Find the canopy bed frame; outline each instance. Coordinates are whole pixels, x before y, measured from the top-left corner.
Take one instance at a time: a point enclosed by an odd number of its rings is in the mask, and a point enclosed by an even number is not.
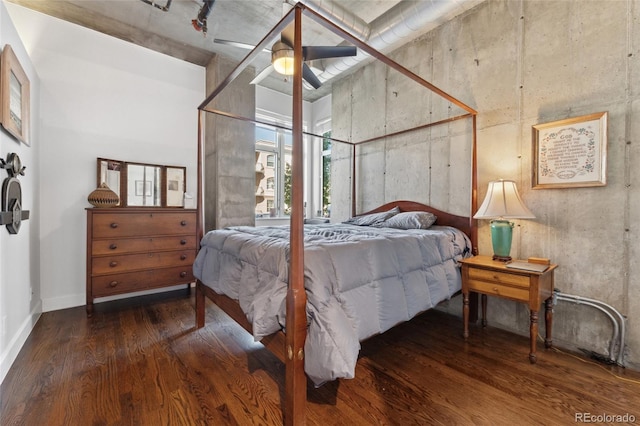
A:
[[[307,380],[304,369],[304,347],[307,329],[304,265],[303,160],[303,133],[302,20],[303,14],[330,31],[449,102],[465,111],[463,114],[400,131],[361,141],[348,141],[332,138],[333,141],[350,144],[352,148],[352,171],[351,206],[352,216],[356,215],[356,181],[355,177],[356,149],[358,145],[409,132],[449,123],[457,120],[470,119],[472,127],[471,211],[475,211],[477,203],[476,150],[476,111],[390,59],[299,2],[292,9],[209,95],[199,107],[198,176],[197,208],[199,213],[197,229],[199,238],[204,236],[203,197],[203,139],[203,114],[207,112],[234,119],[257,123],[256,119],[244,117],[209,107],[210,103],[246,68],[251,61],[290,25],[294,25],[294,73],[292,77],[293,100],[292,121],[292,194],[291,198],[289,283],[286,298],[286,330],[264,338],[260,341],[285,363],[285,399],[283,403],[283,417],[285,424],[300,425],[305,423]],[[204,327],[205,297],[210,299],[242,326],[251,332],[252,327],[237,302],[229,297],[219,294],[197,280],[196,287],[196,324],[198,328]],[[471,238],[473,254],[477,253],[477,229],[471,213],[467,216],[457,216],[414,202],[404,201],[386,204],[372,211],[381,211],[397,205],[404,211],[425,210],[433,212],[437,215],[439,224],[457,227],[464,231]],[[471,305],[477,307],[477,301]]]

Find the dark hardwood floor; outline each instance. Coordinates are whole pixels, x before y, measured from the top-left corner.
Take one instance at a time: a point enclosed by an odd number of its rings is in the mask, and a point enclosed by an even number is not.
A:
[[[285,366],[209,301],[205,329],[194,329],[194,298],[181,291],[95,305],[94,318],[87,318],[83,307],[43,313],[0,388],[0,425],[281,425],[281,402]],[[317,389],[308,387],[307,423],[314,425],[529,425],[575,424],[576,416],[631,415],[640,424],[640,373],[608,366],[540,346],[537,366],[528,362],[528,338],[492,328],[472,327],[469,342],[462,341],[462,319],[432,310],[364,343],[354,379],[331,382]]]

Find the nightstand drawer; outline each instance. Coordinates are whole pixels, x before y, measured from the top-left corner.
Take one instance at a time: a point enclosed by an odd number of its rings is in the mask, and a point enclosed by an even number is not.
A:
[[[467,284],[470,291],[475,291],[490,295],[494,295],[525,302],[529,302],[529,290],[527,289],[512,287],[495,283],[475,280],[471,278],[471,270],[470,273],[470,279]]]
[[[493,283],[506,284],[523,288],[528,289],[530,285],[530,278],[525,275],[517,275],[512,273],[508,273],[475,268],[469,268],[469,279],[474,280],[487,281]]]

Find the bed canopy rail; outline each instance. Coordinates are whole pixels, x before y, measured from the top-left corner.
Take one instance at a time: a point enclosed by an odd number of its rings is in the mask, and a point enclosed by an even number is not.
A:
[[[303,226],[304,216],[303,193],[303,135],[319,136],[303,132],[303,80],[302,19],[303,15],[410,79],[452,104],[464,110],[464,114],[377,137],[359,141],[348,141],[330,137],[332,141],[350,144],[352,148],[352,213],[355,214],[355,163],[357,146],[384,138],[464,119],[472,119],[472,134],[471,211],[466,225],[475,253],[477,244],[477,232],[472,213],[476,208],[476,111],[462,102],[392,60],[306,6],[299,1],[206,98],[199,107],[198,130],[198,173],[197,207],[199,215],[197,230],[200,238],[204,235],[203,188],[204,142],[203,113],[211,113],[230,118],[259,123],[255,119],[219,110],[210,106],[213,100],[238,77],[263,49],[267,48],[290,25],[294,25],[294,70],[292,78],[292,125],[290,129],[292,134],[292,177],[290,231],[290,259],[288,291],[286,298],[286,323],[284,356],[285,360],[285,398],[283,410],[284,423],[290,425],[301,425],[305,423],[305,414],[307,383],[304,368],[304,346],[306,335],[306,297],[304,285],[304,243]],[[204,294],[196,294],[196,311],[200,312],[198,304],[204,304]],[[204,325],[204,315],[197,314],[196,319],[198,328]]]

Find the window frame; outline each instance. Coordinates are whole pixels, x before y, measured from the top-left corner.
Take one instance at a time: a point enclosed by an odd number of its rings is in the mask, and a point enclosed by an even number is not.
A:
[[[287,157],[291,163],[292,153],[292,140],[291,131],[283,129],[282,127],[290,128],[292,124],[290,118],[266,111],[265,110],[256,111],[256,120],[266,124],[256,124],[257,127],[269,128],[273,130],[275,135],[275,140],[271,141],[261,140],[256,137],[255,144],[255,151],[267,152],[267,160],[265,163],[266,167],[271,167],[268,162],[269,155],[274,155],[274,170],[275,184],[273,190],[274,195],[275,215],[268,214],[270,217],[283,218],[289,218],[290,214],[286,214],[287,206],[285,202],[285,180]],[[260,213],[255,213],[256,218],[261,218]],[[287,150],[287,135],[290,142]],[[265,181],[265,191],[269,189]],[[275,126],[268,126],[272,124]]]

